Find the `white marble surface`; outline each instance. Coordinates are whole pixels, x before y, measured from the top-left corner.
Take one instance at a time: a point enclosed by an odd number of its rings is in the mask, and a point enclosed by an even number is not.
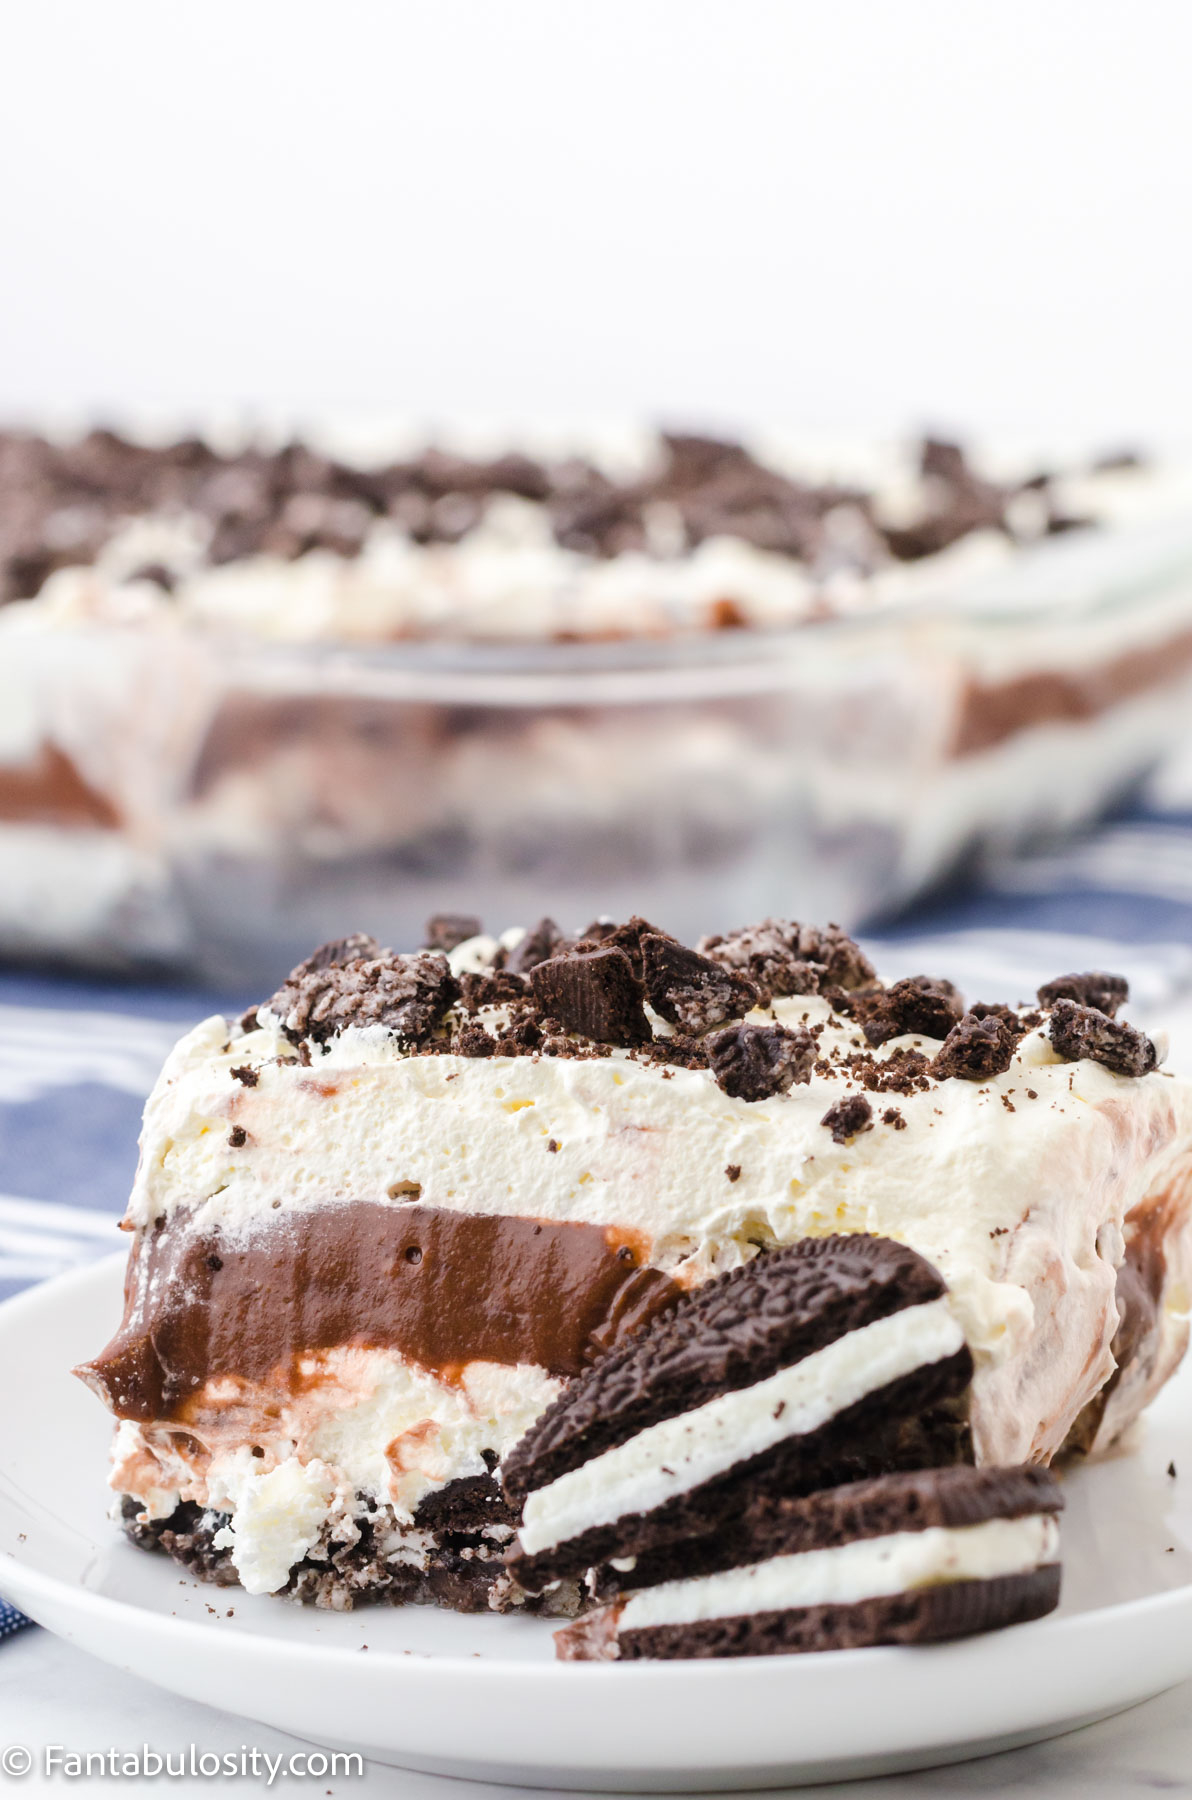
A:
[[[151,1746],[160,1753],[177,1752],[193,1744],[201,1751],[237,1754],[246,1746],[274,1756],[310,1748],[299,1740],[178,1698],[94,1660],[42,1630],[31,1630],[0,1645],[0,1754],[13,1743],[31,1748],[38,1766],[47,1744],[78,1752]],[[1036,1800],[1131,1800],[1161,1792],[1192,1794],[1192,1682],[1100,1725],[1027,1749],[933,1771],[840,1786],[798,1789],[807,1800],[833,1795],[845,1800],[938,1800],[1026,1795]],[[350,1800],[355,1793],[379,1800],[504,1800],[516,1790],[454,1781],[366,1763],[362,1776],[275,1780],[274,1791]],[[14,1796],[79,1789],[92,1799],[152,1791],[152,1783],[97,1775],[77,1782],[35,1769],[22,1778],[0,1776],[0,1791]],[[162,1779],[157,1785],[172,1796],[263,1794],[270,1791],[264,1776]]]

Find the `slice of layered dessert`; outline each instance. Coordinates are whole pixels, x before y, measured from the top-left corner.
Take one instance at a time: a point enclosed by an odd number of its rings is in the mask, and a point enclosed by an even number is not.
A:
[[[638,918],[566,937],[550,922],[492,939],[471,919],[438,919],[422,952],[397,956],[362,936],[324,946],[243,1020],[207,1019],[176,1046],[147,1105],[140,1165],[125,1223],[132,1236],[124,1319],[111,1343],[80,1371],[118,1417],[111,1479],[132,1535],[213,1578],[343,1606],[368,1597],[499,1608],[528,1602],[506,1559],[524,1494],[500,1485],[501,1463],[569,1383],[704,1283],[801,1240],[866,1234],[910,1247],[944,1286],[930,1297],[974,1362],[964,1454],[984,1466],[1048,1462],[1067,1445],[1091,1451],[1113,1441],[1174,1369],[1185,1347],[1192,1262],[1192,1086],[1159,1068],[1155,1043],[1119,1017],[1125,985],[1109,975],[1064,976],[1027,1008],[969,1005],[948,982],[924,976],[883,985],[858,947],[837,929],[773,920],[691,949]],[[580,1600],[570,1575],[529,1603],[566,1611]],[[823,1478],[877,1473],[868,1463]]]

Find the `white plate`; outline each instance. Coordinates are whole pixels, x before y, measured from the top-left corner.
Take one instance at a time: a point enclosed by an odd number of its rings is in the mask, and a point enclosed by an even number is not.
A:
[[[319,1742],[411,1767],[493,1781],[610,1790],[680,1790],[775,1786],[929,1766],[1051,1736],[1133,1705],[1192,1673],[1192,1371],[1175,1381],[1157,1403],[1131,1452],[1074,1473],[1067,1483],[1064,1605],[1047,1620],[951,1645],[714,1662],[599,1665],[554,1663],[548,1623],[526,1619],[459,1616],[424,1608],[376,1609],[337,1616],[193,1582],[169,1560],[134,1550],[106,1519],[105,1468],[109,1423],[99,1403],[67,1371],[110,1336],[120,1306],[121,1258],[61,1278],[0,1307],[0,1589],[38,1620],[96,1655],[184,1695]]]

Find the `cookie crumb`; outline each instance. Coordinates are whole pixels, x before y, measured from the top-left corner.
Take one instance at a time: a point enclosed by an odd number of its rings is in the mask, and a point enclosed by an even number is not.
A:
[[[852,1094],[844,1097],[832,1105],[820,1120],[820,1124],[830,1130],[834,1142],[843,1145],[853,1137],[872,1128],[873,1120],[873,1110],[869,1101],[861,1094]]]

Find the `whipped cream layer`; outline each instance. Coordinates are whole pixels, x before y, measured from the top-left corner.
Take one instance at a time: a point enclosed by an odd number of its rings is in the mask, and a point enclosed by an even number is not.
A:
[[[621,1610],[618,1629],[623,1632],[826,1605],[848,1605],[949,1582],[990,1580],[1029,1572],[1056,1561],[1059,1550],[1059,1525],[1052,1515],[1033,1515],[1015,1519],[991,1519],[972,1526],[906,1531],[774,1559],[706,1576],[661,1584],[632,1595]]]

